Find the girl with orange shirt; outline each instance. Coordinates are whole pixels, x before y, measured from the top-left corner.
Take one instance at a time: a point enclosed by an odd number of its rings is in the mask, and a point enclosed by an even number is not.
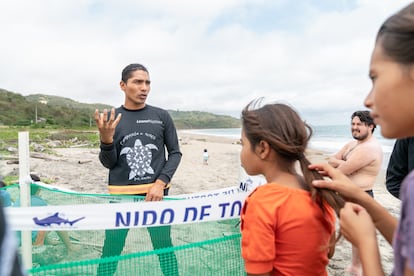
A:
[[[248,275],[327,275],[326,267],[330,258],[333,254],[335,237],[335,214],[344,204],[343,199],[335,193],[325,189],[314,188],[311,184],[313,180],[322,178],[319,174],[308,169],[309,162],[305,155],[305,151],[312,132],[311,128],[306,124],[292,108],[284,104],[268,104],[256,109],[261,101],[253,101],[242,112],[241,164],[248,175],[264,175],[268,183],[258,187],[249,195],[244,204],[241,216],[242,246],[242,255],[245,262],[245,268]],[[295,165],[298,160],[300,165],[301,175],[296,170]]]

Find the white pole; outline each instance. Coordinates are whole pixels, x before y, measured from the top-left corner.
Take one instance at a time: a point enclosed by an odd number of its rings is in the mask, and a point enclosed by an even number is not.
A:
[[[30,158],[29,153],[29,132],[19,132],[18,135],[19,164],[19,177],[20,195],[20,199],[21,207],[25,207],[30,206],[30,185],[31,181],[30,174],[30,167],[29,162]],[[31,231],[22,231],[21,235],[22,253],[22,257],[25,268],[29,269],[32,268],[32,244]]]

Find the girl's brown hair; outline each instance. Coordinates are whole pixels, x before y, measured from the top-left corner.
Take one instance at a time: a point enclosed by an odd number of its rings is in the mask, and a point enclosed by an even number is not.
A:
[[[307,123],[303,121],[295,110],[289,106],[281,103],[267,104],[259,108],[256,107],[261,104],[262,98],[249,103],[243,110],[241,116],[243,130],[253,149],[262,141],[266,141],[270,146],[280,157],[279,161],[284,162],[287,168],[291,168],[291,173],[295,175],[294,166],[295,161],[299,161],[304,180],[304,188],[310,192],[313,200],[317,203],[324,212],[324,202],[328,203],[338,214],[340,209],[344,204],[344,200],[340,195],[333,191],[326,189],[316,188],[310,183],[314,180],[323,178],[318,172],[308,169],[309,161],[304,154],[312,134],[312,129]]]

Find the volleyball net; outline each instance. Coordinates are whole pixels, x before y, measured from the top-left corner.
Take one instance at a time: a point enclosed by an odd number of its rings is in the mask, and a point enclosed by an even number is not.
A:
[[[236,186],[218,190],[177,196],[170,196],[159,202],[145,202],[143,197],[96,194],[84,194],[52,188],[42,183],[31,184],[32,188],[40,189],[38,196],[46,202],[48,206],[28,207],[6,207],[5,211],[10,225],[18,238],[21,231],[31,231],[33,242],[42,231],[47,232],[44,244],[32,247],[32,268],[28,270],[28,275],[245,275],[240,249],[240,241],[239,216],[246,193]],[[11,185],[4,188],[14,202],[19,200],[19,185]]]

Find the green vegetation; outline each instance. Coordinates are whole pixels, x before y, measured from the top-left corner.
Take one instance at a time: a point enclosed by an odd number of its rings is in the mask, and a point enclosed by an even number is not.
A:
[[[89,104],[77,102],[68,98],[39,94],[24,96],[20,94],[0,89],[0,125],[7,126],[28,127],[31,129],[73,129],[96,130],[93,114],[96,108],[101,110],[112,106],[101,104]],[[178,129],[228,128],[235,128],[240,127],[240,120],[230,116],[212,114],[212,113],[196,111],[169,111]],[[0,139],[4,136],[1,133]]]
[[[19,182],[19,176],[15,175],[7,175],[3,177],[3,180],[6,186],[12,185],[14,184],[18,184]],[[42,178],[42,182],[46,184],[53,184],[55,181],[52,179]]]
[[[78,103],[70,99],[44,95],[34,95],[26,97],[16,93],[0,89],[0,124],[11,126],[28,126],[40,128],[75,128],[88,127],[92,126],[92,116],[95,109],[103,106],[95,104],[84,104]]]
[[[14,176],[8,175],[6,176],[4,176],[2,180],[3,180],[6,186],[16,183],[18,183],[18,178],[20,177],[13,175]]]
[[[99,135],[97,130],[74,130],[66,129],[56,130],[36,128],[20,127],[4,127],[0,127],[0,155],[6,156],[11,154],[9,148],[13,147],[17,149],[18,143],[18,132],[25,131],[29,131],[29,136],[31,151],[34,151],[34,146],[43,147],[45,152],[49,152],[51,147],[49,144],[58,141],[60,147],[67,147],[84,145],[90,147],[99,148]]]
[[[178,129],[192,129],[215,128],[236,128],[240,127],[240,121],[234,117],[222,115],[217,115],[210,113],[206,112],[194,111],[173,111],[169,110],[169,112],[174,121],[175,124]]]

